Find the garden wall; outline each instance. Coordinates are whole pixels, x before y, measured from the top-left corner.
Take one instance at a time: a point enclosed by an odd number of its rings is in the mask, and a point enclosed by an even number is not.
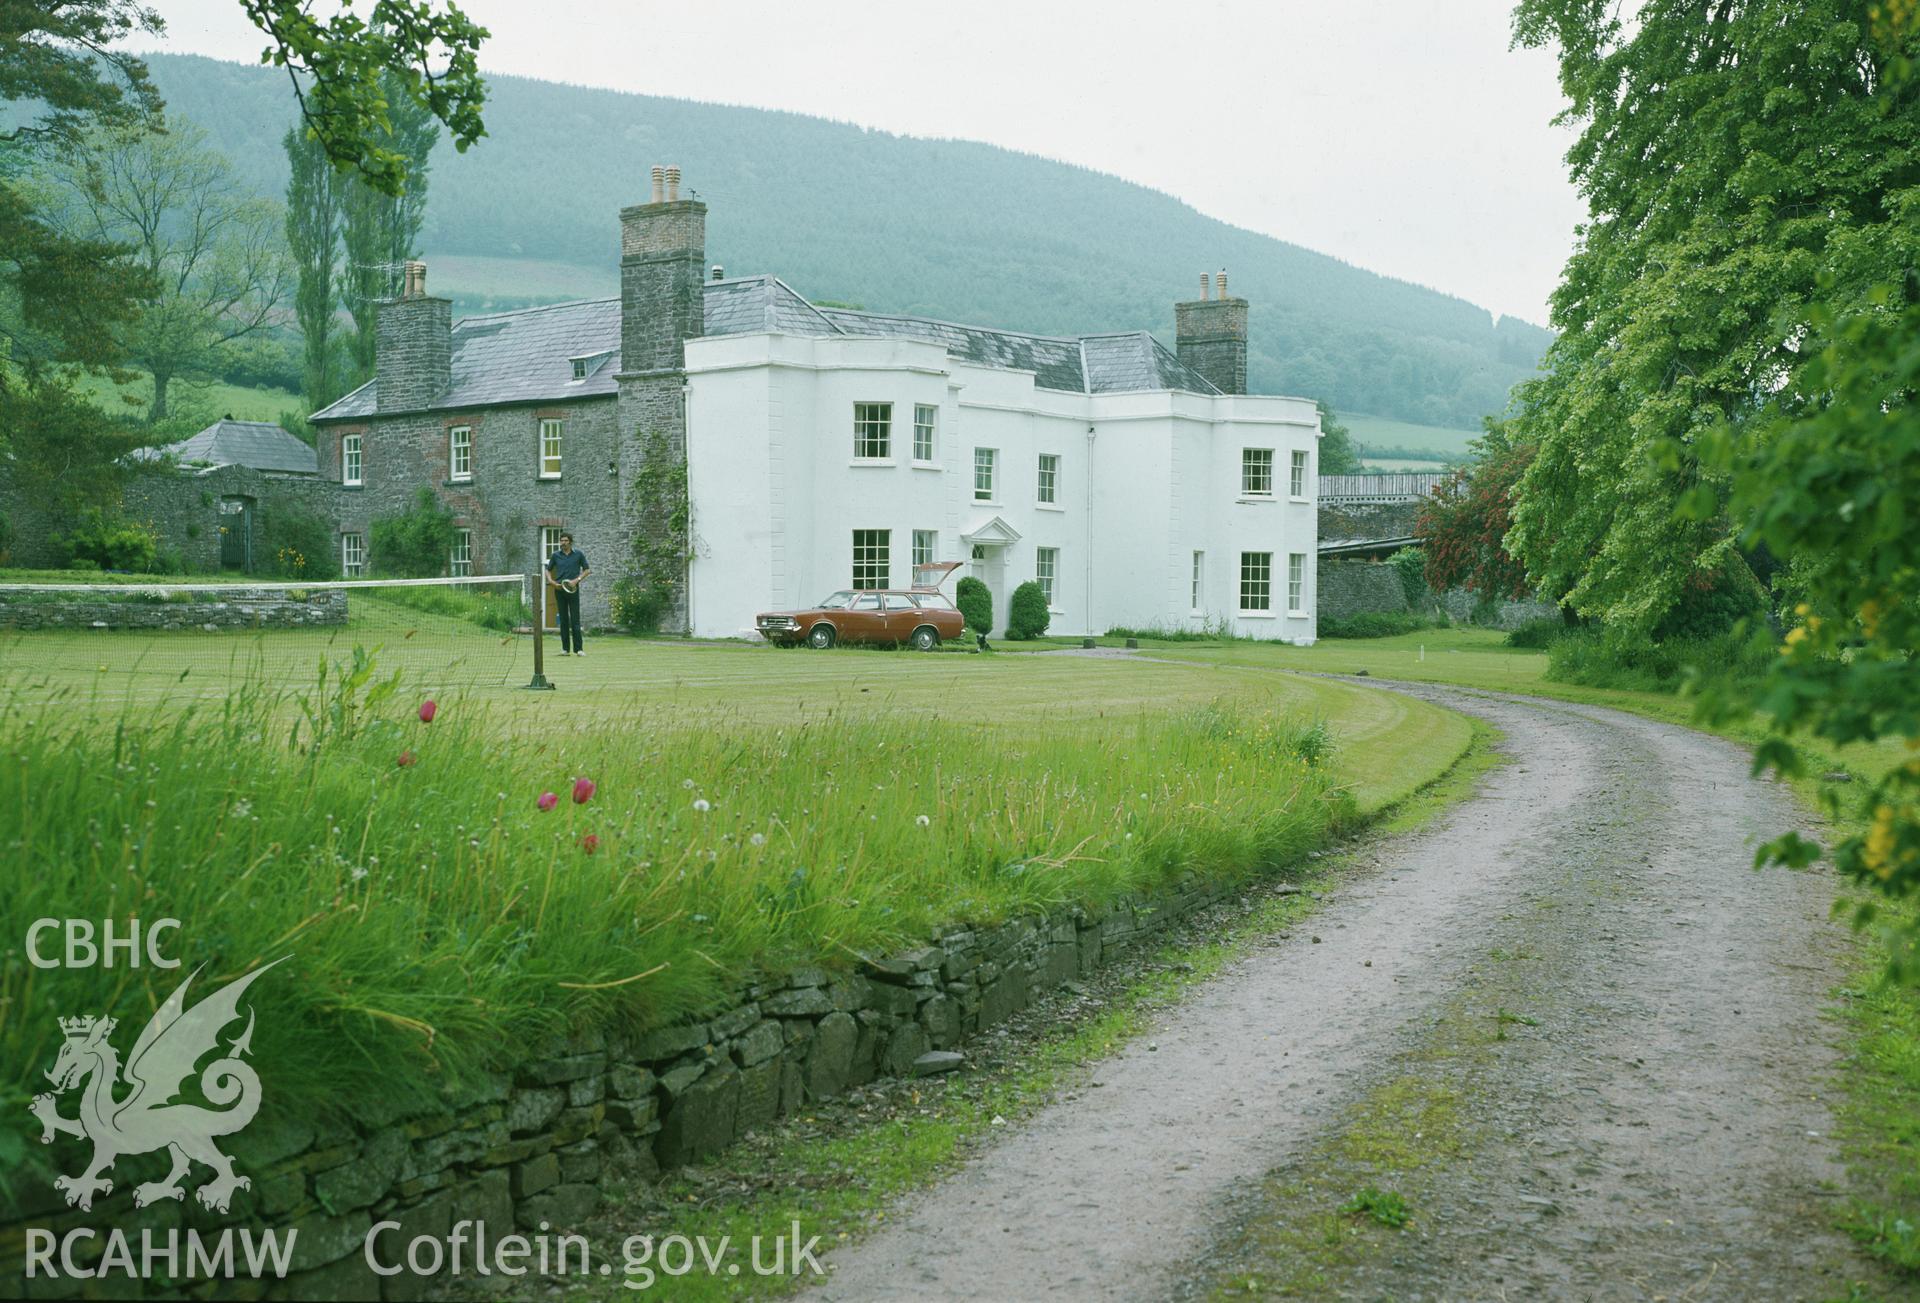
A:
[[[174,591],[161,600],[144,594],[112,596],[115,586],[97,585],[97,593],[0,592],[0,629],[15,631],[58,629],[114,631],[137,630],[208,631],[267,628],[272,629],[341,626],[348,621],[348,592],[340,589],[306,591],[234,585],[217,593]]]
[[[1190,880],[1152,900],[1122,901],[1096,913],[1073,909],[978,930],[951,930],[918,947],[840,972],[805,966],[776,981],[748,986],[723,1013],[633,1037],[590,1031],[531,1053],[520,1064],[445,1095],[437,1105],[407,1112],[376,1096],[354,1102],[350,1122],[332,1123],[269,1113],[223,1143],[252,1186],[237,1196],[229,1216],[209,1214],[190,1198],[134,1210],[129,1192],[154,1159],[122,1160],[114,1193],[87,1214],[68,1209],[47,1184],[28,1190],[23,1222],[0,1229],[0,1250],[27,1297],[77,1296],[86,1282],[21,1278],[25,1228],[116,1227],[137,1239],[140,1229],[198,1228],[203,1236],[223,1225],[298,1229],[290,1274],[267,1285],[268,1298],[411,1300],[438,1288],[433,1280],[406,1273],[383,1278],[370,1270],[362,1245],[376,1222],[399,1222],[375,1242],[384,1263],[399,1262],[403,1244],[423,1234],[443,1241],[462,1220],[483,1223],[488,1240],[549,1225],[555,1235],[577,1227],[599,1204],[601,1178],[630,1179],[715,1153],[742,1134],[880,1076],[931,1075],[960,1065],[959,1045],[1140,938],[1231,894],[1222,886]],[[63,1140],[64,1170],[79,1165],[80,1142]],[[165,1283],[148,1283],[147,1297],[168,1297]]]
[[[1362,613],[1408,611],[1410,607],[1399,573],[1392,565],[1380,562],[1323,559],[1319,561],[1317,577],[1317,612],[1320,618],[1347,619]]]

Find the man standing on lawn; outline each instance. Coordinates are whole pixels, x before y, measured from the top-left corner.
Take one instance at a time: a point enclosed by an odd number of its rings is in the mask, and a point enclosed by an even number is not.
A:
[[[559,547],[546,561],[548,583],[556,602],[561,655],[575,655],[583,655],[579,586],[590,574],[586,555],[574,548],[571,533],[561,533]]]

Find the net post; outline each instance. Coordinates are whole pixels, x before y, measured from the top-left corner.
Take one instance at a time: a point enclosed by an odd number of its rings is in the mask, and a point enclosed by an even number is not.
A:
[[[538,602],[533,604],[535,617],[533,623],[533,672],[532,679],[525,690],[554,690],[554,685],[544,676],[543,635],[546,612],[547,590],[543,574],[533,581],[537,586],[540,596]]]

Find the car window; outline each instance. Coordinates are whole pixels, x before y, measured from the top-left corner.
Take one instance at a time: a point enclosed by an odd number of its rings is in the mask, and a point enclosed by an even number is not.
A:
[[[880,600],[878,596],[870,594],[865,594],[856,598],[852,605],[852,609],[858,611],[875,611],[880,609]]]
[[[853,593],[849,591],[840,591],[832,594],[818,603],[817,609],[830,610],[846,609],[851,603],[854,597]]]
[[[886,594],[885,599],[886,609],[890,611],[903,611],[915,609],[915,604],[909,596],[902,594]]]
[[[944,594],[935,592],[915,593],[914,599],[922,609],[950,610],[955,609],[952,603]]]

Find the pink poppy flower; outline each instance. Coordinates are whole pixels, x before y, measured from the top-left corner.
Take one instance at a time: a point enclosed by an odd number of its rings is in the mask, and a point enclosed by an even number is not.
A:
[[[431,723],[437,712],[437,702],[429,698],[423,702],[419,708],[419,717],[422,723]]]
[[[576,779],[573,786],[572,797],[575,804],[585,804],[594,794],[596,790],[596,784],[589,779],[582,777]]]
[[[587,854],[591,855],[597,850],[600,840],[597,835],[589,833],[583,837],[580,844],[583,851]]]
[[[409,767],[415,764],[417,757],[411,750],[403,750],[397,757],[396,764],[401,768]]]
[[[540,795],[536,803],[538,808],[542,811],[551,811],[558,804],[558,797],[554,792],[548,791]]]

